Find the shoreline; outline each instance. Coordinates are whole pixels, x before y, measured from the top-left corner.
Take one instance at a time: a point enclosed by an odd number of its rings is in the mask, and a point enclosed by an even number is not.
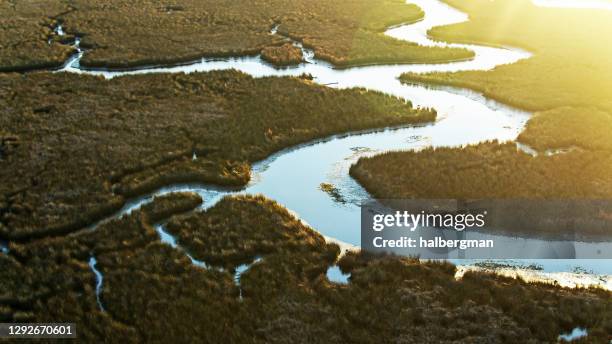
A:
[[[457,269],[455,276],[457,280],[461,279],[467,272],[494,273],[501,276],[517,279],[521,279],[528,283],[544,283],[559,287],[571,289],[588,288],[597,288],[608,291],[612,291],[612,275],[566,272],[545,272],[537,270],[529,269],[519,266],[512,268],[508,267],[492,268],[488,268],[471,265],[456,265]]]

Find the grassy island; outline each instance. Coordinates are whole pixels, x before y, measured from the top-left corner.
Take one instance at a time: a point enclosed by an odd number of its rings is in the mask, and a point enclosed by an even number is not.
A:
[[[301,63],[303,59],[303,55],[301,49],[297,47],[290,43],[286,43],[280,46],[266,47],[261,51],[261,55],[264,60],[273,64],[282,66],[287,65],[292,65]]]

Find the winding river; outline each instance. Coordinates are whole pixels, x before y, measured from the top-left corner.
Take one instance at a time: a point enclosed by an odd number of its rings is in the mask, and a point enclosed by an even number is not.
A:
[[[330,240],[340,243],[343,248],[356,247],[360,245],[360,203],[370,198],[368,193],[348,175],[349,167],[360,158],[391,150],[419,149],[430,146],[458,146],[496,139],[502,141],[515,140],[529,118],[530,113],[509,107],[469,90],[446,87],[435,88],[401,84],[397,77],[405,72],[488,70],[500,65],[513,63],[531,56],[529,52],[512,48],[497,48],[466,44],[449,44],[428,39],[427,32],[432,27],[468,21],[467,15],[438,1],[432,0],[407,0],[422,8],[427,15],[422,21],[389,29],[386,34],[392,37],[428,46],[441,46],[465,48],[475,51],[475,59],[444,64],[388,65],[368,66],[338,69],[326,62],[315,59],[312,52],[304,48],[305,62],[295,67],[277,68],[264,62],[259,56],[222,59],[202,59],[187,65],[175,66],[154,66],[124,71],[80,69],[79,62],[83,51],[69,60],[60,72],[96,74],[109,78],[123,75],[147,73],[184,73],[225,69],[236,69],[256,77],[298,75],[309,72],[318,83],[340,88],[361,87],[394,95],[410,100],[415,106],[436,108],[439,118],[432,124],[341,135],[287,149],[253,165],[253,177],[246,189],[235,191],[204,185],[172,185],[129,202],[114,218],[127,213],[150,201],[156,195],[178,191],[191,191],[199,193],[205,201],[203,208],[213,206],[221,197],[232,194],[261,194],[282,204]],[[548,277],[570,286],[574,283],[598,284],[612,290],[612,264],[605,260],[516,260],[503,263],[518,266],[515,271],[525,271],[521,266],[537,264],[542,270],[525,272]],[[330,183],[338,188],[342,200],[332,198],[318,188],[321,183]],[[612,250],[612,243],[580,243],[604,250]],[[165,242],[176,245],[160,225],[158,230]],[[337,269],[331,269],[330,278],[340,282],[343,278]],[[456,260],[464,272],[474,261]],[[537,4],[550,5],[551,0],[535,0]],[[523,238],[526,243],[539,244],[536,239]]]

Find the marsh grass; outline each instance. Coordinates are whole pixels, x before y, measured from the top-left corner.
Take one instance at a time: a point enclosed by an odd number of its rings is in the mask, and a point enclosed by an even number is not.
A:
[[[612,142],[607,134],[612,128],[609,118],[612,113],[612,101],[609,94],[612,87],[612,48],[607,42],[612,29],[609,11],[538,8],[528,0],[473,1],[455,0],[445,0],[448,4],[470,14],[470,22],[434,28],[428,33],[434,38],[447,41],[470,42],[521,47],[534,52],[534,57],[508,65],[499,66],[490,71],[469,71],[452,73],[406,74],[401,76],[402,81],[465,87],[481,92],[487,97],[519,108],[537,112],[519,139],[530,144],[541,150],[549,148],[567,148],[570,144],[591,149],[609,148]]]
[[[261,57],[265,60],[271,63],[276,65],[283,66],[292,65],[301,63],[303,59],[303,55],[301,49],[295,46],[291,43],[285,43],[284,45],[278,46],[267,47],[261,50]]]
[[[339,133],[404,124],[429,122],[435,119],[435,110],[416,109],[402,99],[360,89],[338,90],[319,86],[300,78],[254,78],[235,71],[170,75],[158,74],[124,77],[107,80],[91,76],[43,73],[0,75],[0,126],[3,132],[3,153],[0,172],[0,238],[25,241],[29,238],[69,233],[115,212],[130,198],[172,183],[209,183],[234,186],[244,186],[250,179],[250,164],[286,147]],[[195,152],[199,159],[191,159]]]
[[[260,196],[226,197],[209,210],[171,216],[168,226],[189,253],[221,264],[225,269],[194,266],[183,252],[161,242],[151,223],[151,214],[171,215],[184,210],[184,205],[198,200],[193,194],[181,193],[158,198],[147,207],[100,226],[96,230],[25,244],[11,244],[11,255],[0,255],[0,315],[3,321],[49,321],[60,318],[78,324],[80,341],[120,340],[124,342],[191,341],[195,338],[204,343],[233,342],[269,343],[274,342],[335,343],[358,342],[465,342],[518,343],[528,338],[532,342],[554,342],[559,334],[578,326],[589,328],[589,341],[605,340],[612,329],[610,293],[599,290],[571,290],[543,284],[533,284],[483,273],[468,273],[460,280],[454,279],[455,267],[447,262],[422,262],[418,259],[350,252],[337,263],[352,277],[347,285],[331,284],[325,276],[326,269],[334,264],[340,248],[325,243],[321,235],[304,225],[281,206]],[[85,262],[94,254],[105,280],[100,297],[107,312],[101,312],[96,303],[94,275]],[[242,299],[232,275],[237,264],[250,263],[256,255],[262,259],[241,274]]]
[[[70,10],[68,6],[60,1],[51,0],[38,2],[24,1],[6,1],[0,2],[0,29],[0,72],[59,67],[75,50],[61,41],[61,37],[57,36],[53,31],[54,26],[58,24],[56,17]]]
[[[523,132],[519,135],[518,140],[541,152],[551,149],[559,149],[578,148],[595,152],[600,151],[604,155],[612,150],[612,141],[609,136],[612,129],[612,112],[602,110],[595,107],[583,107],[573,108],[564,107],[536,113],[529,121]]]
[[[428,34],[439,40],[516,46],[533,51],[534,57],[508,65],[499,66],[490,71],[470,71],[450,73],[405,74],[400,77],[403,82],[466,87],[483,93],[486,97],[523,109],[535,112],[518,138],[519,142],[528,145],[539,153],[536,158],[518,151],[513,144],[486,143],[462,148],[427,149],[420,152],[390,153],[377,157],[361,160],[351,170],[351,175],[358,179],[371,193],[380,198],[527,198],[531,199],[546,198],[611,198],[612,186],[610,152],[612,141],[609,134],[612,129],[612,105],[608,90],[612,88],[612,49],[604,43],[612,30],[609,13],[605,11],[539,8],[527,0],[472,1],[456,0],[444,0],[449,4],[469,14],[469,22],[434,28]]]
[[[423,47],[386,37],[382,33],[388,26],[419,21],[424,13],[414,5],[408,5],[402,0],[353,0],[340,2],[329,0],[278,0],[254,1],[182,0],[166,6],[150,0],[140,0],[127,3],[117,0],[101,3],[84,0],[77,0],[68,5],[53,1],[44,1],[45,10],[56,19],[46,18],[31,5],[20,2],[11,8],[10,2],[5,2],[4,9],[13,15],[0,17],[0,23],[10,29],[0,31],[0,45],[9,48],[0,50],[0,70],[22,70],[59,66],[73,50],[66,44],[47,44],[52,25],[61,21],[68,37],[81,36],[81,47],[89,49],[80,62],[85,67],[125,68],[147,65],[186,63],[205,57],[218,57],[256,55],[260,53],[269,61],[281,65],[298,61],[294,50],[287,57],[279,58],[276,46],[284,42],[283,36],[270,34],[270,28],[279,24],[279,33],[293,38],[314,49],[316,56],[339,66],[363,64],[442,62],[470,58],[474,55],[465,49]],[[64,38],[62,43],[69,43],[70,39]]]
[[[350,168],[350,174],[374,196],[379,199],[593,199],[609,199],[612,195],[612,178],[609,172],[612,167],[612,161],[608,153],[585,151],[572,151],[551,156],[539,155],[535,157],[518,150],[515,143],[488,142],[461,148],[430,148],[415,152],[391,152],[372,157],[362,158]],[[574,232],[576,226],[554,228],[544,223],[542,228],[553,231],[573,230],[566,234],[609,236],[609,231],[602,232],[599,226],[578,226],[580,231]],[[541,220],[536,213],[536,218],[532,229],[541,228],[535,223]],[[537,236],[544,232],[530,233]]]

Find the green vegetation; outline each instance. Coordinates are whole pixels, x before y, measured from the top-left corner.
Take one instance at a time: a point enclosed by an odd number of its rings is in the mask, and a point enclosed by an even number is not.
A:
[[[467,60],[473,58],[473,52],[464,49],[437,47],[424,47],[413,43],[402,41],[386,36],[382,33],[377,33],[361,30],[350,34],[350,38],[346,38],[344,41],[323,39],[323,37],[341,37],[335,36],[333,31],[329,32],[330,36],[322,35],[321,38],[306,37],[302,39],[304,46],[314,49],[316,57],[330,62],[337,66],[344,67],[359,65],[389,64],[400,63],[440,63],[454,61]]]
[[[612,141],[609,136],[612,129],[612,112],[603,111],[594,107],[567,108],[563,107],[536,113],[529,121],[525,129],[520,135],[518,140],[539,151],[544,151],[548,149],[579,148],[592,151],[600,151],[604,155],[612,150]]]
[[[273,64],[283,66],[297,64],[301,63],[303,59],[303,55],[301,49],[297,47],[290,43],[286,43],[280,46],[267,47],[261,50],[261,54],[262,58],[267,61]]]
[[[164,250],[158,242],[158,235],[151,226],[151,220],[192,209],[202,201],[196,195],[185,193],[156,198],[154,203],[128,216],[98,226],[95,231],[83,230],[70,235],[36,241],[26,246],[11,244],[11,255],[0,255],[0,320],[26,322],[39,321],[50,322],[70,319],[78,323],[78,339],[83,342],[100,342],[102,335],[105,340],[114,341],[136,342],[138,331],[112,318],[109,313],[100,312],[96,301],[94,276],[87,263],[91,255],[101,258],[117,252],[132,252],[148,245],[157,248],[157,252],[165,253],[169,259],[184,258],[168,249]],[[154,265],[156,256],[151,254],[150,258]],[[126,284],[125,288],[130,288],[130,284]]]
[[[339,250],[276,203],[257,196],[227,197],[206,211],[186,213],[202,203],[200,196],[188,193],[166,195],[124,217],[98,225],[94,231],[81,229],[120,208],[127,199],[171,183],[200,182],[242,187],[250,178],[250,164],[282,148],[340,132],[431,121],[437,116],[432,109],[414,109],[406,101],[361,89],[337,90],[314,85],[307,78],[252,78],[235,71],[181,75],[144,75],[105,80],[96,77],[45,73],[0,75],[0,237],[9,240],[9,254],[0,254],[0,321],[45,322],[59,321],[77,322],[80,342],[204,342],[302,343],[438,342],[555,342],[559,334],[578,326],[589,328],[588,340],[606,342],[612,332],[612,297],[602,290],[571,290],[472,272],[455,281],[455,267],[446,263],[422,263],[415,259],[350,253],[336,263],[352,277],[347,285],[331,284],[324,272],[335,263]],[[83,46],[88,48],[83,65],[121,67],[145,64],[180,62],[206,56],[255,54],[284,42],[281,37],[268,34],[271,27],[279,23],[279,32],[314,48],[317,56],[339,65],[391,62],[438,62],[471,57],[465,50],[420,47],[381,36],[385,26],[419,19],[424,14],[400,0],[352,1],[347,2],[268,0],[262,2],[181,0],[167,5],[145,0],[96,2],[76,0],[65,6],[47,0],[33,3],[7,2],[0,4],[13,14],[0,18],[0,69],[18,70],[59,65],[72,50],[51,34],[51,27],[61,21],[69,35],[83,36]],[[539,147],[581,146],[589,151],[534,158],[517,152],[513,145],[485,144],[467,148],[468,158],[451,149],[386,155],[362,161],[350,171],[370,189],[414,195],[461,194],[496,192],[521,195],[603,197],[612,193],[609,176],[611,159],[599,152],[610,148],[606,140],[587,140],[580,134],[602,129],[610,121],[604,106],[597,102],[597,117],[558,142],[550,118],[573,124],[573,118],[549,110],[531,122],[524,140]],[[162,221],[177,238],[181,251],[161,243],[154,226]],[[94,256],[104,279],[100,297],[105,313],[97,305],[94,273],[86,263]],[[236,283],[233,275],[240,264],[252,264]],[[184,251],[214,267],[195,267]],[[387,159],[398,169],[381,169],[374,164]],[[417,175],[403,180],[407,160]],[[334,186],[322,185],[322,189],[334,197]],[[457,185],[455,177],[469,186]],[[384,180],[380,187],[370,181]]]
[[[383,32],[388,26],[419,21],[424,13],[416,6],[406,4],[404,0],[354,0],[339,2],[331,0],[268,0],[262,1],[202,0],[178,0],[166,5],[150,0],[127,1],[113,0],[102,3],[88,0],[76,0],[67,5],[61,5],[50,0],[43,0],[42,5],[51,7],[47,13],[55,13],[55,20],[62,22],[68,37],[82,36],[81,46],[89,49],[81,61],[81,66],[122,68],[145,65],[179,63],[196,60],[202,57],[253,55],[260,53],[264,49],[282,44],[286,39],[281,36],[289,36],[314,49],[316,56],[340,66],[359,64],[440,62],[472,58],[473,52],[461,49],[423,47],[384,36]],[[47,47],[47,38],[50,34],[49,24],[42,28],[37,22],[51,20],[41,17],[41,8],[30,5],[16,5],[11,8],[10,2],[5,2],[6,11],[15,15],[0,17],[0,27],[8,26],[10,30],[3,30],[0,45],[11,47],[0,51],[0,69],[17,70],[60,64],[72,49],[55,44]],[[270,35],[270,28],[279,24],[279,35]],[[36,30],[26,36],[19,34],[26,30]]]
[[[401,80],[408,82],[449,85],[469,88],[482,92],[485,96],[519,108],[541,112],[537,114],[521,136],[521,141],[535,144],[538,149],[566,147],[565,143],[588,148],[610,147],[612,141],[607,134],[612,128],[612,124],[609,119],[612,114],[612,99],[609,94],[612,87],[612,47],[606,43],[612,33],[612,22],[608,11],[588,10],[568,10],[535,7],[530,0],[477,0],[473,1],[457,0],[444,0],[449,4],[470,14],[470,22],[431,29],[429,34],[437,39],[459,42],[478,42],[487,44],[516,46],[535,52],[533,57],[514,64],[499,66],[491,71],[471,71],[454,73],[404,74]]]
[[[442,83],[457,84],[485,92],[487,96],[521,108],[536,111],[568,106],[597,106],[612,109],[612,102],[607,91],[612,87],[612,47],[604,43],[612,32],[612,25],[607,11],[589,10],[567,10],[535,7],[529,0],[500,0],[496,1],[480,0],[471,1],[459,0],[444,0],[449,4],[470,14],[470,22],[435,28],[429,32],[434,38],[452,41],[465,41],[521,47],[534,52],[534,57],[514,64],[500,66],[491,71],[473,71],[453,73],[427,74],[426,80],[437,80]],[[411,80],[414,75],[406,75],[405,80]]]
[[[468,273],[460,280],[454,279],[455,267],[447,263],[422,263],[415,259],[350,253],[339,261],[342,270],[352,275],[347,285],[332,284],[323,274],[334,262],[339,250],[336,245],[327,245],[321,236],[294,218],[278,204],[260,197],[242,196],[224,199],[210,210],[172,217],[169,226],[192,255],[221,262],[225,269],[195,267],[183,252],[161,243],[151,223],[149,211],[136,211],[130,215],[99,226],[96,230],[23,244],[11,244],[11,255],[0,255],[0,316],[3,321],[50,321],[59,319],[77,323],[80,342],[118,341],[127,342],[189,342],[196,338],[202,343],[234,342],[270,343],[364,343],[379,342],[432,343],[477,342],[506,343],[528,342],[532,343],[555,342],[558,335],[577,326],[589,328],[589,340],[605,342],[612,330],[610,293],[599,290],[572,290],[473,272]],[[177,194],[158,199],[148,208],[182,211],[182,203],[195,199],[192,194]],[[100,299],[106,311],[101,312],[96,302],[94,273],[86,265],[91,254],[97,259],[97,267],[104,276]],[[234,269],[238,264],[250,263],[255,256],[262,258],[242,273],[239,284],[234,281]]]
[[[252,78],[235,70],[187,75],[147,75],[124,77],[107,80],[97,77],[66,74],[37,73],[24,75],[11,74],[0,76],[0,126],[3,138],[0,182],[0,238],[11,240],[27,240],[35,237],[64,234],[81,228],[119,209],[127,198],[154,190],[170,183],[195,182],[242,186],[249,180],[250,164],[286,147],[341,132],[433,121],[436,112],[426,109],[414,109],[404,100],[360,89],[338,90],[319,86],[298,78]],[[199,159],[191,159],[194,152]]]

